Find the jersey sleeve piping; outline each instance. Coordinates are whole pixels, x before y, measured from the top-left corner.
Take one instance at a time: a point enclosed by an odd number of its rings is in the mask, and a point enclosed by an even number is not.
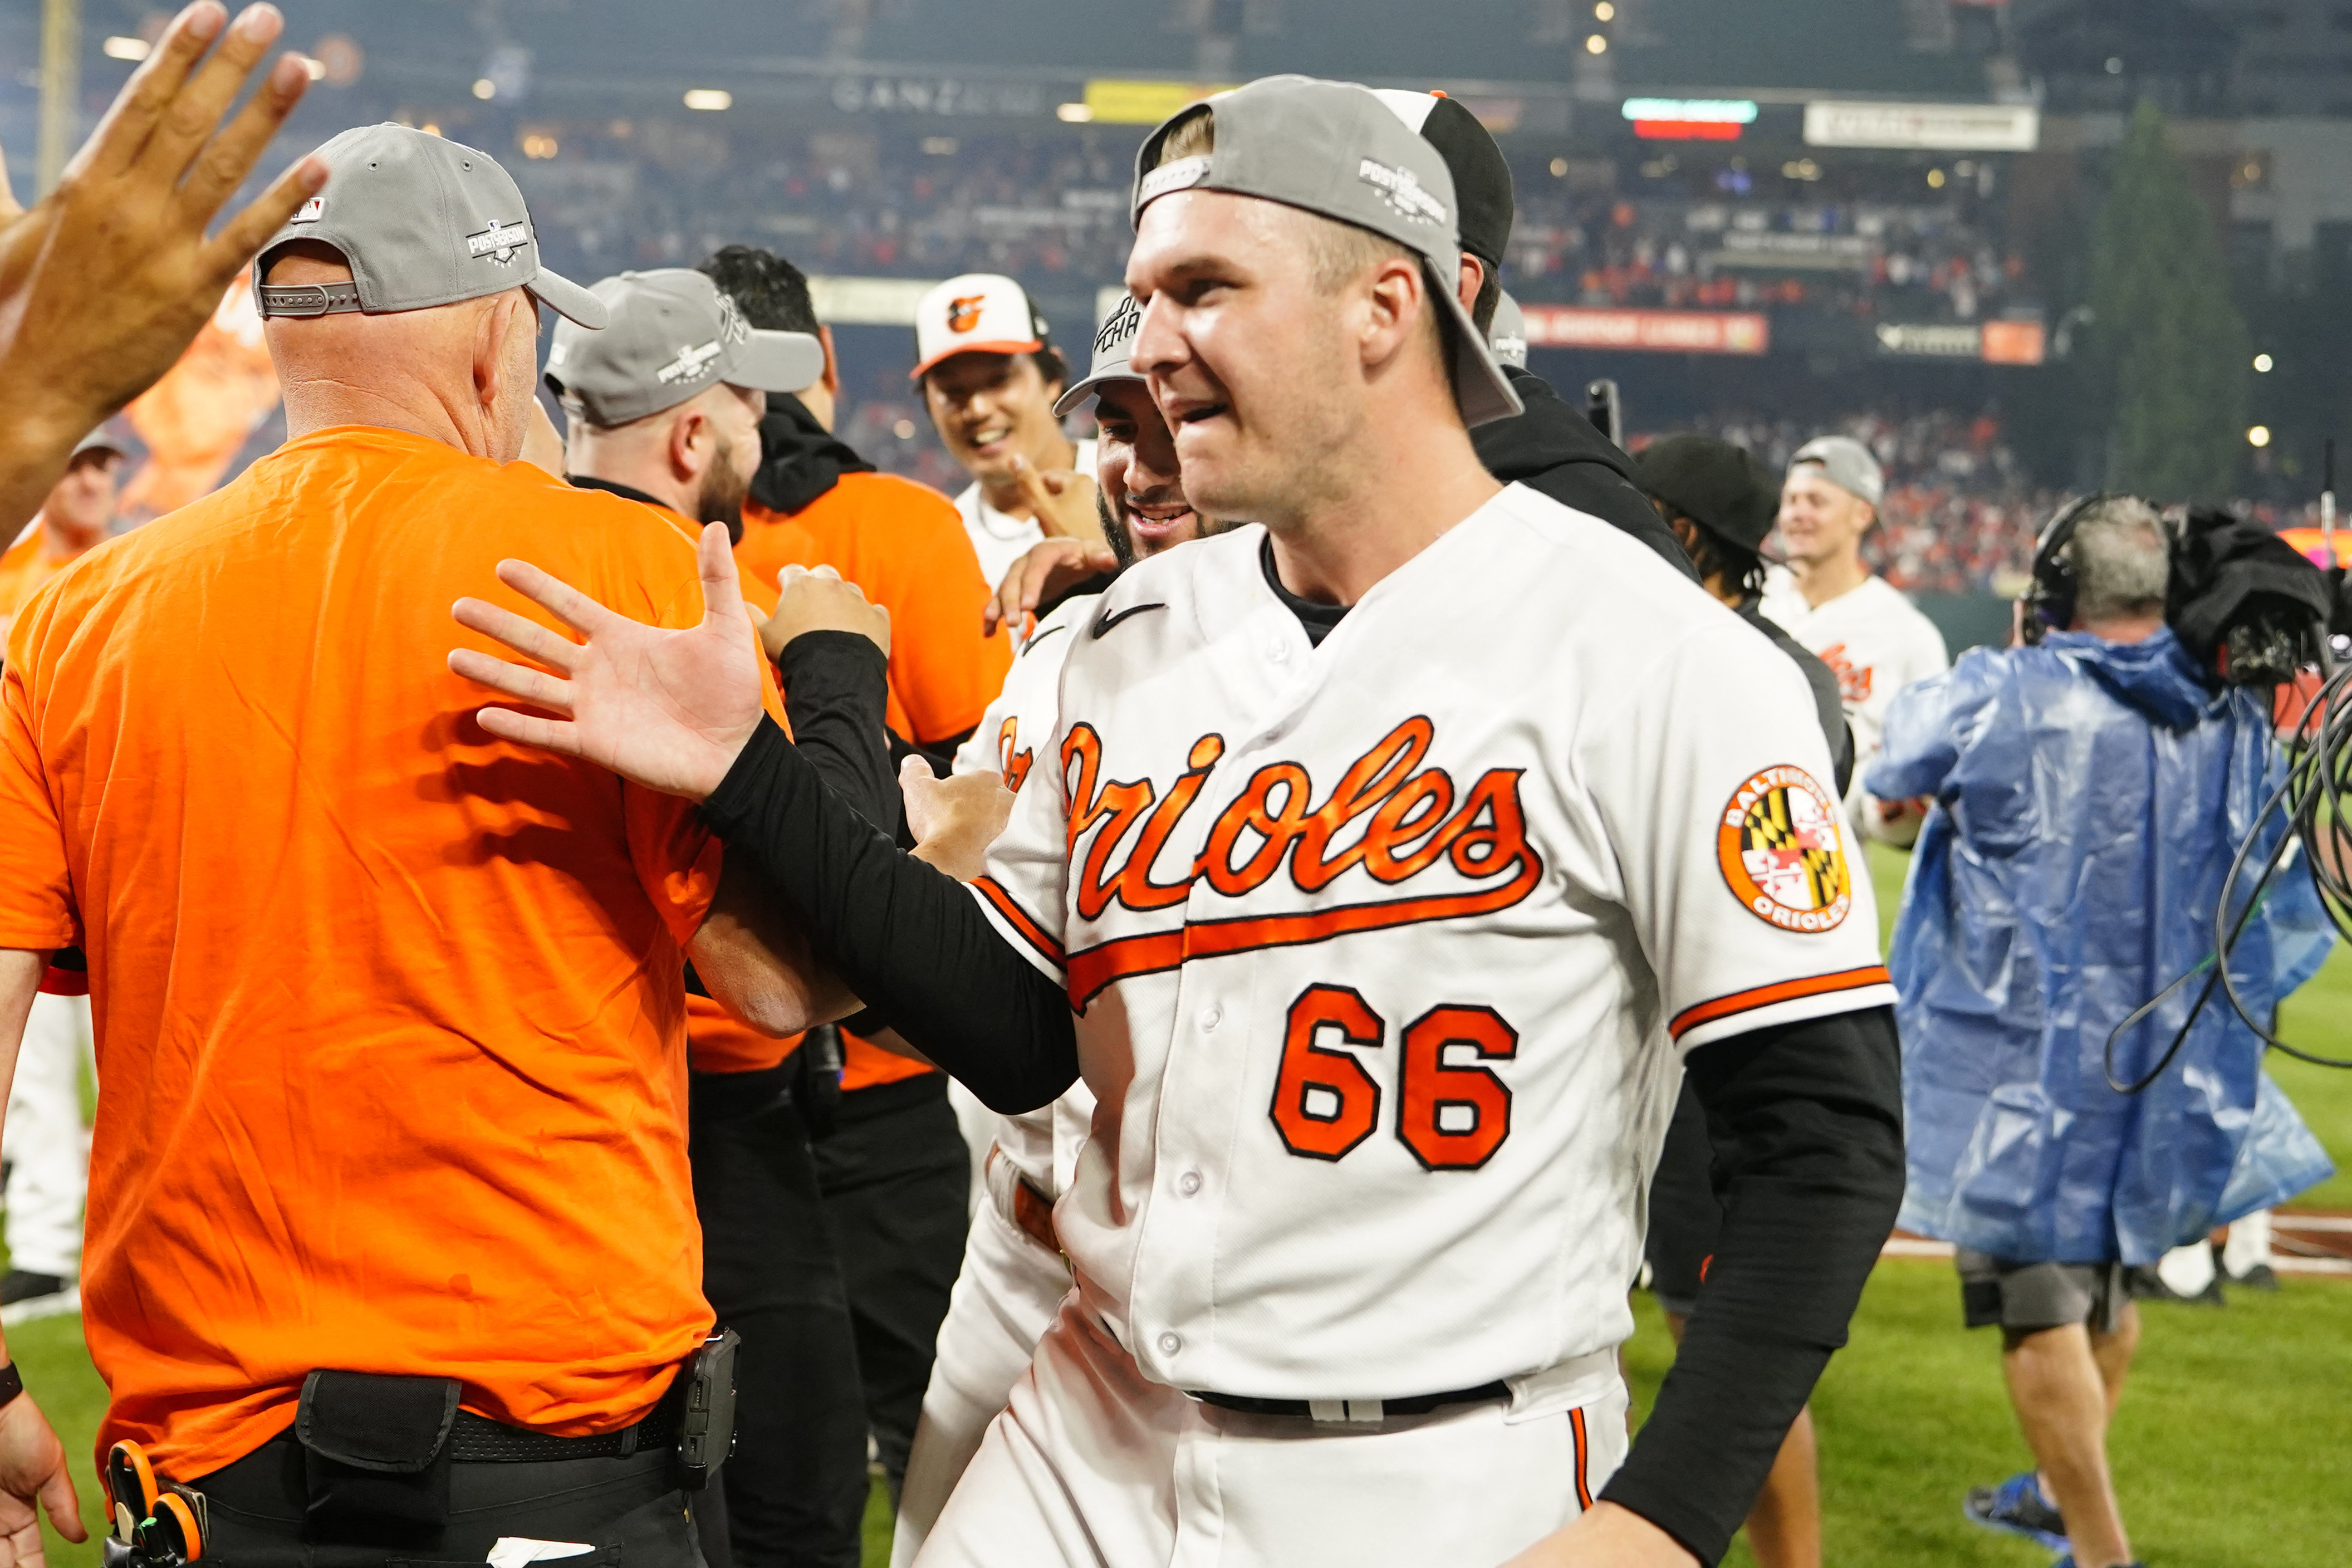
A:
[[[1833,973],[1759,985],[1696,1004],[1674,1016],[1668,1033],[1678,1044],[1696,1045],[1709,1039],[1772,1023],[1892,1004],[1894,997],[1890,976],[1882,963]],[[1835,1005],[1783,1008],[1783,1005],[1838,997]],[[1744,1016],[1772,1008],[1775,1016],[1761,1019]],[[1742,1019],[1737,1029],[1716,1027],[1732,1019]],[[1885,995],[1870,994],[1884,989]]]
[[[1066,952],[1037,920],[1031,916],[1002,885],[985,875],[969,884],[984,910],[998,926],[1016,940],[1014,947],[1051,979],[1060,984],[1065,978]]]

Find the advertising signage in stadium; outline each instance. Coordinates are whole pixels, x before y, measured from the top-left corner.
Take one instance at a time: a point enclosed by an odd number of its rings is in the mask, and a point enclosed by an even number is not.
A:
[[[1882,353],[1894,355],[1972,361],[1989,363],[2036,365],[2045,359],[2045,327],[2040,320],[1998,320],[1980,323],[1881,323],[1874,333]]]
[[[1631,98],[1622,102],[1622,116],[1632,123],[1637,137],[1652,140],[1738,140],[1743,127],[1754,121],[1759,110],[1756,101],[1742,100],[1715,100]]]
[[[1098,79],[1087,81],[1083,100],[1091,122],[1156,125],[1183,108],[1234,85],[1189,81]]]
[[[1808,146],[1996,152],[2032,152],[2038,144],[2039,113],[2032,105],[1983,105],[1815,100],[1805,105],[1804,140]]]
[[[1762,313],[1651,310],[1614,310],[1530,303],[1523,306],[1527,341],[1530,346],[1752,355],[1765,354],[1769,343],[1769,319]]]

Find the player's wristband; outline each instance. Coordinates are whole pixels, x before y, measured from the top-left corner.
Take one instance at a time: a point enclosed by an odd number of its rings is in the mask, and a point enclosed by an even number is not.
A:
[[[12,1360],[4,1365],[0,1365],[0,1407],[5,1407],[25,1393],[25,1385],[17,1369]]]

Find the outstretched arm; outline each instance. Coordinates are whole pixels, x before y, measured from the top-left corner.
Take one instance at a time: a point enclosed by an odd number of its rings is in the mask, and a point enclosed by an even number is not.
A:
[[[504,738],[607,765],[640,784],[703,802],[705,818],[736,853],[748,854],[809,934],[818,957],[918,1050],[961,1080],[994,1110],[1020,1112],[1050,1102],[1076,1079],[1075,1030],[1065,994],[1003,941],[961,883],[900,850],[829,788],[760,706],[758,641],[740,608],[740,585],[721,525],[702,534],[699,565],[707,613],[698,626],[673,632],[631,621],[522,563],[501,563],[499,575],[585,637],[579,645],[517,615],[470,598],[457,604],[456,618],[545,667],[532,669],[466,649],[451,653],[451,668],[556,718],[491,708],[480,713],[484,728]]]
[[[303,62],[282,55],[241,110],[229,112],[239,89],[283,29],[282,17],[270,5],[251,5],[232,23],[216,0],[198,0],[173,20],[48,196],[19,213],[11,195],[0,202],[0,539],[12,539],[63,471],[74,443],[168,370],[219,305],[226,289],[256,251],[328,178],[321,161],[306,157],[208,237],[206,227],[251,170],[310,83]]]

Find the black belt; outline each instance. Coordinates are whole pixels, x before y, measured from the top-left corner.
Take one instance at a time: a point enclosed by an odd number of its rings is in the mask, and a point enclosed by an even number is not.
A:
[[[507,1463],[559,1461],[609,1457],[625,1457],[650,1450],[667,1450],[676,1446],[679,1433],[679,1409],[685,1380],[682,1375],[651,1413],[640,1422],[616,1432],[580,1436],[564,1436],[509,1426],[464,1410],[457,1411],[447,1441],[451,1460],[459,1463]]]
[[[1250,1415],[1286,1416],[1326,1422],[1377,1422],[1388,1417],[1427,1415],[1444,1406],[1510,1398],[1511,1391],[1505,1382],[1498,1380],[1472,1388],[1396,1399],[1308,1400],[1265,1398],[1194,1391],[1190,1397],[1217,1407]]]

